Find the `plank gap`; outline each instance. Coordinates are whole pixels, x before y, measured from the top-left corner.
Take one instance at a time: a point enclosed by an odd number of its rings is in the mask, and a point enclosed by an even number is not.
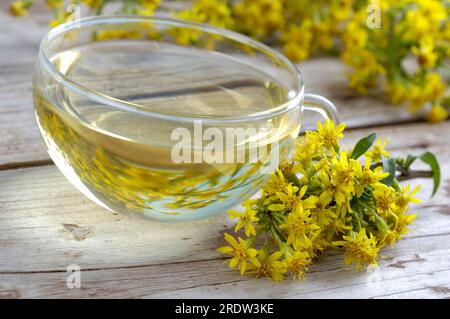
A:
[[[47,166],[54,165],[54,162],[49,158],[50,159],[35,160],[19,162],[12,162],[8,163],[0,164],[0,171],[5,170],[10,170],[26,168],[35,167]]]

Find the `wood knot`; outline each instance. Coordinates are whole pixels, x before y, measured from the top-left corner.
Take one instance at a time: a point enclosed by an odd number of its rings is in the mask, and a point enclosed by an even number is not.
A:
[[[80,241],[84,240],[88,237],[91,232],[90,228],[83,227],[75,224],[62,224],[63,227],[66,231],[70,232],[75,240]]]

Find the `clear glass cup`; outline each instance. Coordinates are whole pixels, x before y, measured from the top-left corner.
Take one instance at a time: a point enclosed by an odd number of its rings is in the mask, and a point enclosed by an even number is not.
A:
[[[38,125],[49,154],[59,169],[76,188],[99,205],[114,212],[127,213],[165,222],[195,220],[219,214],[258,191],[279,162],[287,159],[299,133],[305,109],[313,110],[337,122],[337,111],[333,104],[323,97],[304,93],[304,84],[298,69],[281,54],[260,43],[240,34],[206,25],[168,18],[129,16],[85,18],[55,27],[42,39],[33,86],[35,109]]]

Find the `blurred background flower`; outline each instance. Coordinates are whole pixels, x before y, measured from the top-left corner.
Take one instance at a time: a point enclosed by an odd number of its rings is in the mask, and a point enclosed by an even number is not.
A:
[[[423,108],[427,109],[426,119],[432,122],[439,122],[448,118],[449,106],[448,84],[450,76],[450,0],[240,0],[195,0],[191,1],[147,0],[20,0],[11,2],[10,13],[16,16],[26,16],[30,7],[35,3],[44,2],[55,16],[49,25],[56,26],[70,18],[70,13],[65,9],[72,3],[84,8],[83,15],[96,15],[108,13],[151,15],[157,10],[176,17],[230,29],[243,33],[280,49],[291,61],[298,62],[316,55],[328,55],[339,56],[352,70],[349,76],[349,86],[361,94],[366,94],[372,89],[382,87],[392,104],[406,104],[411,112],[416,112]],[[196,35],[181,33],[176,36],[180,43],[185,44],[196,40]]]

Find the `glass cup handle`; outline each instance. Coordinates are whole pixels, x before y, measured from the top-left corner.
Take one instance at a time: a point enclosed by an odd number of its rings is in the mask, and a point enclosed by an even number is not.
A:
[[[337,126],[339,123],[338,110],[334,104],[329,100],[322,96],[314,94],[310,94],[306,93],[304,96],[304,102],[303,109],[306,110],[314,111],[318,113],[326,119],[331,119]]]

